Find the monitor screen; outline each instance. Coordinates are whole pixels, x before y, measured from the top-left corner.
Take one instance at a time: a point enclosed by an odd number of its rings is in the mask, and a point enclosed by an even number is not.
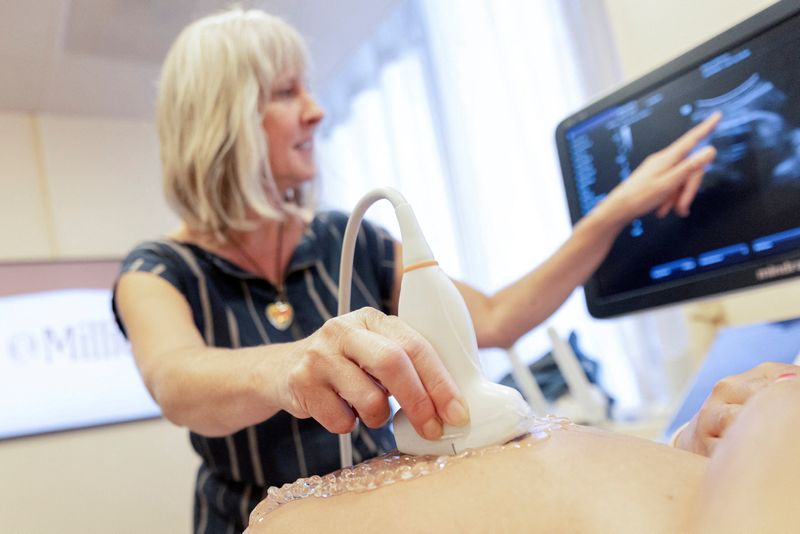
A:
[[[0,415],[0,440],[9,438],[116,423],[160,416],[159,409],[146,390],[136,368],[129,345],[117,328],[111,310],[111,287],[119,269],[119,260],[89,260],[15,263],[0,263]]]
[[[671,215],[661,220],[652,214],[634,220],[616,239],[606,259],[585,285],[587,304],[593,316],[607,317],[800,275],[800,31],[800,3],[794,0],[780,2],[639,80],[630,83],[561,122],[556,135],[561,165],[573,223],[583,217],[650,154],[665,146],[718,109],[724,114],[721,123],[704,144],[713,143],[719,155],[709,167],[687,218]]]

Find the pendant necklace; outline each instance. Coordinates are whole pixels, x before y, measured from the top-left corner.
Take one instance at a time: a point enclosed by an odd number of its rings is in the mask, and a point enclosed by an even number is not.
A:
[[[283,331],[287,330],[290,326],[294,317],[294,310],[286,295],[284,274],[280,267],[282,258],[283,224],[281,221],[278,236],[278,246],[275,264],[275,270],[279,281],[276,285],[276,295],[275,300],[267,305],[265,309],[266,316],[270,324],[278,330]],[[231,239],[237,248],[256,270],[257,274],[260,272],[259,265],[236,240]]]

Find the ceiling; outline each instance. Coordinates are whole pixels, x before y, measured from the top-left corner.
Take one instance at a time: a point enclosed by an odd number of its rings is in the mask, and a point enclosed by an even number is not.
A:
[[[169,46],[180,30],[192,20],[231,4],[221,0],[0,0],[0,72],[4,72],[0,86],[0,112],[36,112],[52,114],[106,116],[150,119],[153,115],[155,88],[161,62]],[[284,18],[296,27],[307,41],[315,65],[311,77],[317,86],[324,84],[341,63],[377,26],[400,0],[262,0],[237,3],[246,7],[259,7]]]

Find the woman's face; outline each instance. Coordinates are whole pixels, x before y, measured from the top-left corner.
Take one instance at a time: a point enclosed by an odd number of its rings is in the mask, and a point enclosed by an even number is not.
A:
[[[316,127],[323,117],[324,113],[308,91],[301,74],[295,71],[290,71],[279,76],[273,85],[271,97],[266,105],[262,124],[267,139],[270,167],[278,189],[283,192],[313,178],[315,171],[313,138]]]

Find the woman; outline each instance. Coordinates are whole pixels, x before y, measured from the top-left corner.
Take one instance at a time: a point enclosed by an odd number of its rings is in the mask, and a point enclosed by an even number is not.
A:
[[[397,244],[378,228],[365,224],[356,253],[352,313],[336,318],[336,281],[345,214],[311,213],[307,198],[314,173],[313,133],[324,115],[305,87],[306,50],[297,32],[279,19],[258,11],[235,10],[196,21],[181,33],[165,59],[159,88],[158,122],[166,197],[184,223],[165,239],[141,244],[126,257],[115,291],[115,312],[131,343],[143,380],[167,419],[190,429],[192,444],[202,459],[196,486],[195,525],[197,533],[241,529],[266,488],[309,475],[327,473],[338,468],[337,434],[354,430],[357,416],[366,426],[355,433],[354,446],[356,460],[384,453],[394,447],[391,433],[384,426],[390,414],[388,395],[394,395],[419,434],[433,440],[441,436],[443,422],[458,426],[468,423],[468,408],[428,342],[395,317],[402,269]],[[714,127],[719,117],[711,118],[647,161],[577,225],[571,238],[544,264],[495,295],[487,296],[462,283],[457,284],[471,313],[480,346],[510,347],[516,339],[548,317],[603,259],[619,231],[632,219],[653,210],[686,214],[714,150],[710,146],[690,156],[692,150]]]
[[[800,381],[794,372],[760,389],[747,403],[711,459],[643,440],[575,426],[552,430],[548,439],[528,438],[527,444],[466,458],[433,473],[359,492],[348,492],[328,498],[309,497],[285,504],[267,513],[272,504],[269,497],[253,511],[247,534],[296,532],[299,527],[312,532],[330,525],[341,525],[349,532],[407,532],[456,533],[478,532],[572,533],[788,533],[797,531],[795,513],[800,491],[800,459],[796,453],[800,440]]]

